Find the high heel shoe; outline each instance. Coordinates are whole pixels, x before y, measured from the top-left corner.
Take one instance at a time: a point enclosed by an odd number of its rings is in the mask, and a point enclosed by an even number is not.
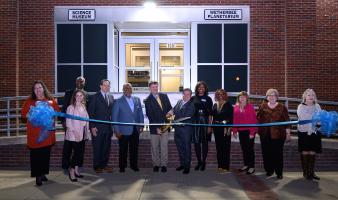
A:
[[[76,178],[84,178],[84,176],[80,174],[77,174],[76,172],[74,173]]]
[[[77,182],[77,179],[76,178],[72,179],[71,176],[70,171],[69,173],[69,178],[71,181],[72,182]]]
[[[41,186],[42,184],[42,180],[41,176],[37,176],[39,177],[36,177],[36,184],[37,186]]]
[[[204,161],[201,165],[200,170],[203,171],[204,171],[206,167],[206,163]]]
[[[249,168],[246,173],[246,174],[250,175],[254,173],[255,173],[255,169],[253,168]]]
[[[48,180],[48,179],[44,174],[41,178],[42,181],[47,182]]]

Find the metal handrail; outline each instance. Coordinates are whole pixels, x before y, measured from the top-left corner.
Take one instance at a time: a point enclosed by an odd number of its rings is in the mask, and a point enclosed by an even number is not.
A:
[[[5,132],[7,132],[7,136],[9,137],[11,136],[11,132],[16,131],[22,131],[26,130],[26,128],[23,123],[20,123],[21,117],[20,112],[22,108],[18,106],[18,102],[21,101],[25,100],[29,97],[27,96],[17,96],[13,97],[0,97],[0,105],[2,104],[1,102],[5,102],[5,108],[0,108],[0,120],[5,120],[2,125],[0,129],[0,133]],[[302,100],[298,98],[279,97],[279,100],[284,102],[287,107],[288,107],[289,103],[300,103]],[[334,106],[338,108],[338,102],[328,101],[319,101],[318,103],[323,106]],[[260,95],[250,95],[250,99],[263,100],[267,97],[266,96]],[[64,95],[64,93],[58,93],[53,95],[54,98],[62,98]],[[289,109],[289,113],[295,114],[297,110],[293,109]],[[229,93],[228,96],[231,97],[235,97],[238,95],[234,93]],[[17,119],[16,124],[11,124],[11,119]],[[11,107],[11,102],[15,102],[15,108]],[[57,125],[57,129],[61,129],[61,125]],[[122,94],[120,93],[111,93],[114,94]],[[2,128],[5,124],[6,128]],[[95,94],[92,92],[88,94]],[[257,106],[254,107],[257,108]],[[211,95],[213,94],[212,92]],[[294,118],[296,117],[291,117]]]

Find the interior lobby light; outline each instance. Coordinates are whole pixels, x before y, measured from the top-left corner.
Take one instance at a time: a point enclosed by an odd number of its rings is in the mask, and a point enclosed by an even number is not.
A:
[[[144,7],[147,8],[156,8],[156,3],[152,1],[145,1],[144,3]]]

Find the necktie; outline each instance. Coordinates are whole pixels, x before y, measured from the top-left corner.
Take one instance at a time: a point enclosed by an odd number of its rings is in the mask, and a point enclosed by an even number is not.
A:
[[[107,105],[108,107],[109,105],[109,101],[106,93],[105,95],[105,101]]]
[[[158,103],[162,110],[163,110],[162,104],[160,99],[159,95],[157,95],[156,99]]]

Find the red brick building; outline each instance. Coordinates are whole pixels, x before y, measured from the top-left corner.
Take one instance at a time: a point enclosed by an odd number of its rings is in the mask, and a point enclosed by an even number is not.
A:
[[[0,23],[0,96],[13,96],[29,94],[31,82],[36,79],[43,79],[52,92],[63,92],[67,83],[80,73],[88,77],[91,86],[98,79],[105,76],[113,81],[113,90],[117,92],[122,81],[134,81],[137,86],[137,76],[149,76],[149,78],[165,82],[177,81],[176,85],[193,88],[195,81],[205,79],[215,88],[221,87],[234,92],[240,89],[249,90],[251,94],[264,95],[267,89],[273,87],[278,89],[282,96],[299,97],[306,88],[314,88],[320,100],[338,101],[338,73],[338,2],[334,0],[306,0],[302,1],[288,0],[263,0],[255,1],[237,0],[157,1],[158,8],[166,12],[170,18],[157,19],[159,15],[154,11],[149,19],[157,21],[150,29],[153,34],[145,34],[147,38],[160,32],[177,32],[176,37],[185,38],[188,43],[155,42],[159,47],[180,49],[180,45],[184,43],[184,49],[190,49],[184,57],[188,62],[175,65],[176,75],[161,73],[166,70],[171,71],[164,65],[152,63],[151,55],[140,57],[140,61],[150,65],[150,69],[144,69],[150,74],[128,74],[128,66],[133,71],[133,64],[126,63],[122,66],[121,54],[125,52],[121,44],[127,44],[122,37],[143,36],[132,32],[145,31],[142,22],[128,21],[132,13],[143,9],[143,1],[106,1],[102,0],[82,1],[34,1],[10,0],[1,2]],[[72,34],[73,29],[61,35],[65,24],[80,24],[80,48],[73,51],[81,51],[79,60],[72,61],[75,56],[60,47],[74,47],[73,43],[77,36]],[[75,21],[69,18],[69,9],[81,9],[96,11],[96,18],[91,21]],[[241,19],[223,18],[219,15],[209,19],[204,14],[214,9],[214,13],[227,12],[232,9],[241,10]],[[107,36],[106,49],[102,51],[95,49],[106,40],[86,40],[86,36],[94,38],[102,33]],[[221,48],[220,62],[211,60],[214,55],[208,55],[213,48]],[[78,69],[68,71],[61,67],[64,63],[62,59],[68,59],[70,54],[70,60],[64,65],[79,65]],[[86,65],[96,65],[105,66],[96,77],[91,77],[97,70]],[[231,32],[225,30],[243,27],[226,25],[244,25],[244,32]],[[212,24],[223,31],[218,32],[209,27],[199,28],[206,24]],[[93,24],[104,24],[103,31],[99,28],[89,26]],[[119,8],[126,12],[118,16],[113,14]],[[103,55],[103,61],[97,62],[95,56]],[[169,56],[167,62],[176,62],[174,57]],[[170,12],[174,8],[183,10],[179,13]],[[238,46],[236,42],[241,42],[246,36],[248,40]],[[205,38],[216,39],[210,42],[203,42]],[[221,46],[216,38],[221,33]],[[228,49],[226,41],[235,45]],[[236,71],[235,66],[242,66],[243,70]],[[182,21],[170,21],[174,16]],[[197,46],[207,45],[206,51]],[[106,14],[102,19],[102,8]],[[230,60],[225,59],[230,52]],[[196,13],[188,9],[197,9]],[[236,81],[228,82],[232,77]],[[171,91],[170,87],[162,90]],[[64,35],[66,40],[60,40]],[[238,57],[238,51],[243,53]],[[212,66],[214,71],[208,71]],[[232,88],[227,88],[230,83]],[[230,32],[230,36],[225,33]]]

